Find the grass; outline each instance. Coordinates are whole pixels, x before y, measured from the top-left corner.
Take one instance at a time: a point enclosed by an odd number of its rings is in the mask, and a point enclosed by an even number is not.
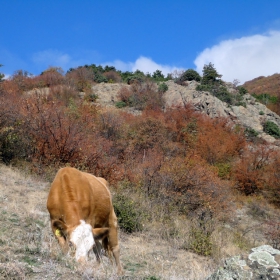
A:
[[[222,224],[216,226],[208,241],[213,244],[211,256],[205,257],[183,248],[189,248],[191,223],[185,217],[178,215],[175,211],[167,213],[165,207],[159,203],[157,207],[152,207],[152,203],[140,193],[130,191],[126,193],[133,201],[138,201],[137,210],[146,213],[141,221],[143,228],[139,231],[130,234],[120,231],[121,260],[126,274],[122,277],[118,278],[116,274],[116,269],[107,257],[103,257],[100,266],[96,262],[94,254],[90,253],[89,262],[83,266],[76,263],[71,257],[63,255],[50,229],[49,218],[46,208],[46,202],[50,183],[26,175],[14,169],[0,165],[0,279],[145,279],[149,280],[168,279],[204,279],[213,272],[218,265],[224,258],[247,250],[252,238],[256,232],[254,228],[248,232],[246,227],[251,219],[258,223],[262,223],[260,219],[255,219],[254,216],[263,213],[255,204],[247,203],[248,208],[242,212],[241,219],[234,217],[232,221],[227,221],[229,229]]]

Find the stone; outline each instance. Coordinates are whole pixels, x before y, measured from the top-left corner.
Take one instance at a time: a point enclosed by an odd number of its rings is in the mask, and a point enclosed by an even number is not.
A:
[[[255,248],[252,248],[250,253],[245,256],[235,256],[225,260],[223,267],[218,268],[212,275],[207,278],[207,280],[228,280],[267,279],[280,279],[279,258],[274,257],[280,255],[280,251],[274,248],[269,245],[263,245]]]

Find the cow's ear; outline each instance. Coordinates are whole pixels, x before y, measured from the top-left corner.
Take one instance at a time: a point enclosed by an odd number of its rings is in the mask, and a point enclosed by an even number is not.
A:
[[[55,235],[59,236],[63,236],[66,237],[67,233],[67,225],[63,222],[59,220],[55,220],[52,222],[54,229],[55,227]]]
[[[108,236],[109,230],[109,228],[96,228],[92,229],[93,234],[94,238],[94,239],[99,240],[103,239],[104,237]]]

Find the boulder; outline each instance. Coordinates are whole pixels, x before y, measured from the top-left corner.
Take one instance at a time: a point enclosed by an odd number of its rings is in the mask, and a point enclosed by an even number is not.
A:
[[[244,256],[236,256],[226,259],[222,267],[216,270],[212,275],[207,278],[207,280],[242,280],[253,279],[251,280],[260,279],[280,279],[280,271],[279,267],[280,261],[280,251],[274,248],[269,245],[263,245],[252,249],[248,255]]]

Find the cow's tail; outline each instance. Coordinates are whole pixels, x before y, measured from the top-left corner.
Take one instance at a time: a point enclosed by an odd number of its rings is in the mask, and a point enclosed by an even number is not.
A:
[[[105,255],[109,257],[110,258],[112,257],[112,253],[111,249],[109,245],[109,240],[107,235],[104,239],[103,237],[102,244],[103,248],[105,252]]]

